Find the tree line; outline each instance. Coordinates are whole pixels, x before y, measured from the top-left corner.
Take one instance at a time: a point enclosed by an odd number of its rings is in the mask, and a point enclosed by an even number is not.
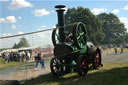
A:
[[[69,8],[65,14],[65,24],[69,24],[77,22],[82,22],[84,23],[88,34],[89,40],[93,42],[95,45],[102,44],[113,44],[117,45],[121,44],[128,43],[128,33],[123,23],[121,23],[118,17],[112,13],[102,13],[98,15],[94,15],[88,8],[78,7],[76,8]]]

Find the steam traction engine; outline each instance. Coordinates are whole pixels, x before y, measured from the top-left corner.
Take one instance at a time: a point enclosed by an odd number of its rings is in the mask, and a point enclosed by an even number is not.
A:
[[[52,40],[54,47],[54,55],[55,57],[51,59],[50,66],[51,71],[55,76],[59,76],[67,73],[74,72],[78,72],[79,75],[82,76],[86,75],[88,71],[90,64],[91,64],[93,68],[96,68],[100,66],[101,64],[101,52],[99,48],[95,48],[93,44],[92,43],[87,41],[88,39],[88,38],[85,26],[82,22],[75,23],[72,28],[66,27],[64,27],[64,17],[63,12],[66,10],[62,9],[66,6],[62,5],[58,5],[54,7],[57,8],[58,18],[58,24],[59,28],[54,29],[52,33]]]

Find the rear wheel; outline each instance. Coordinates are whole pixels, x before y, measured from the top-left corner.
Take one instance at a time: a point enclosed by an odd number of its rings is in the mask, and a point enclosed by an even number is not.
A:
[[[100,49],[97,49],[95,53],[93,65],[93,68],[96,69],[101,65],[101,53]]]
[[[83,76],[87,74],[88,70],[88,61],[87,56],[81,55],[80,55],[77,60],[77,71],[80,76]]]

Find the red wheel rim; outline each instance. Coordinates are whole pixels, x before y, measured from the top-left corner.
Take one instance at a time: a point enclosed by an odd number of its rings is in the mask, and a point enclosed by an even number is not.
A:
[[[81,62],[80,69],[81,67],[80,71],[82,72],[83,75],[86,71],[86,60],[84,60]]]
[[[97,51],[96,55],[95,64],[97,68],[99,65],[99,53]]]

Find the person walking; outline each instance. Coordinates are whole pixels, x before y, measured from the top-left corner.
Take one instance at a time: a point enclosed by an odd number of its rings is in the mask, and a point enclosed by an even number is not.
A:
[[[42,69],[46,69],[45,68],[44,56],[45,55],[41,54],[41,59],[40,64],[41,62]]]
[[[117,47],[115,45],[114,49],[116,55],[117,53]]]
[[[120,48],[121,51],[120,54],[124,53],[123,52],[123,45],[121,45]]]
[[[10,61],[10,52],[8,52],[7,54],[8,64]]]
[[[45,70],[44,63],[41,59],[41,53],[37,53],[37,55],[35,57],[35,68],[37,69],[39,62],[41,66],[41,70],[42,69],[44,68]]]
[[[27,52],[28,60],[29,62],[31,60],[30,57],[31,56],[29,52],[30,51]]]

